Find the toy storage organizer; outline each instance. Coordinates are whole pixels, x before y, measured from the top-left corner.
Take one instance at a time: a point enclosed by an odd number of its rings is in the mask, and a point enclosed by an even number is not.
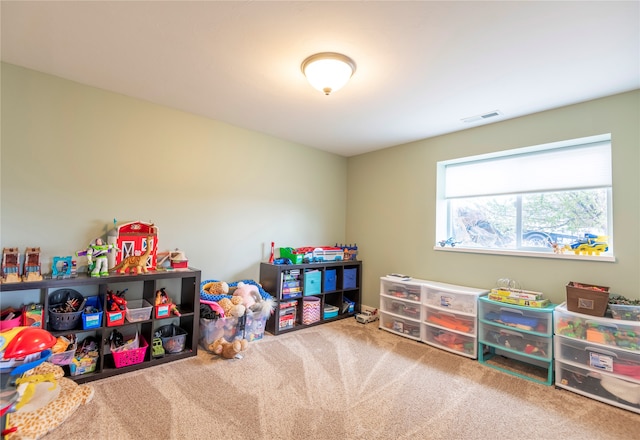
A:
[[[76,336],[78,348],[89,336],[100,342],[97,348],[97,357],[88,360],[83,364],[68,363],[70,354],[66,352],[58,355],[55,360],[62,365],[66,375],[80,383],[104,378],[196,355],[199,327],[199,298],[200,272],[197,268],[178,271],[154,272],[139,275],[127,274],[116,274],[105,277],[92,278],[80,273],[77,278],[63,279],[48,279],[40,281],[0,284],[1,304],[18,309],[25,303],[37,302],[44,305],[44,318],[43,327],[56,336],[72,334]],[[168,352],[162,357],[153,358],[148,347],[153,342],[155,331],[169,324],[179,328],[185,332],[172,336],[179,340],[171,345],[175,353]],[[60,300],[65,290],[67,296],[77,296],[93,307],[92,313],[86,313],[81,310],[77,315],[59,314],[50,311],[51,302]],[[124,355],[111,352],[109,337],[114,329],[126,336],[138,333],[145,349],[141,345],[137,352]],[[154,313],[155,292],[164,287],[182,316],[171,315],[158,319]],[[106,295],[108,290],[115,292],[126,290],[127,310],[107,311]]]
[[[239,339],[247,339],[249,342],[263,338],[266,326],[267,317],[260,314],[249,309],[245,311],[244,315],[240,317],[227,317],[211,319],[202,317],[200,320],[200,334],[199,345],[206,350],[216,339],[223,338],[229,342]],[[218,301],[224,298],[232,298],[229,294],[212,295],[204,290],[204,286],[212,282],[216,282],[219,280],[203,280],[200,284],[200,301],[203,307]],[[255,286],[258,290],[260,295],[263,300],[273,300],[270,294],[263,289],[262,286],[253,280],[244,280],[227,283],[231,289],[236,286],[241,282]]]
[[[260,263],[260,285],[275,298],[277,305],[273,314],[267,322],[267,330],[274,335],[352,316],[360,310],[361,297],[362,262],[357,260],[346,260],[303,264],[279,265]]]
[[[489,292],[485,290],[418,279],[403,280],[396,277],[387,276],[380,279],[380,319],[379,328],[412,339],[423,342],[438,348],[473,359],[477,358],[477,298]]]
[[[479,360],[482,364],[531,381],[548,385],[553,385],[553,311],[557,305],[551,304],[545,307],[527,307],[493,301],[486,297],[480,297],[479,302]],[[491,361],[497,354],[510,359],[509,367]]]
[[[554,312],[555,346],[555,385],[579,394],[638,413],[640,413],[640,321],[612,319],[569,311],[566,302],[556,307]]]

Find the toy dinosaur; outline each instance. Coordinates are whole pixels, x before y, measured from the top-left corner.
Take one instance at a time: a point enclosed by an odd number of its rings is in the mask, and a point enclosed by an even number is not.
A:
[[[147,247],[145,253],[139,256],[132,255],[124,258],[120,263],[109,270],[110,271],[119,271],[121,274],[128,273],[133,269],[138,274],[142,273],[140,272],[148,273],[147,264],[148,259],[151,254],[152,250],[151,241],[154,238],[150,235],[147,239]]]

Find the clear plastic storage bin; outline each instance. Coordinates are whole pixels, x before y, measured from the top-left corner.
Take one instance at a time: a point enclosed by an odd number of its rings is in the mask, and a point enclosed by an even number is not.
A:
[[[142,300],[131,300],[127,301],[126,316],[126,320],[131,323],[136,322],[142,321],[150,319],[153,306],[145,300],[141,299]]]

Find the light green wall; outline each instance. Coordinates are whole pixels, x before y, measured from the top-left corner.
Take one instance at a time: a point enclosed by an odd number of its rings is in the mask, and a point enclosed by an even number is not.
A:
[[[610,286],[612,291],[633,298],[640,298],[640,181],[637,173],[640,168],[640,90],[631,92],[444,135],[350,158],[348,165],[348,196],[347,239],[358,244],[363,262],[363,304],[378,306],[379,277],[391,272],[407,273],[414,277],[482,288],[494,287],[497,279],[505,277],[518,280],[523,288],[542,291],[554,302],[564,301],[566,282],[575,281]],[[488,255],[434,251],[435,225],[436,162],[449,159],[594,135],[612,132],[613,206],[616,263]],[[566,173],[579,172],[579,164]]]
[[[45,268],[53,255],[70,255],[110,228],[112,219],[153,221],[160,229],[160,249],[183,248],[194,267],[202,268],[204,278],[231,280],[258,277],[260,261],[267,261],[271,240],[278,246],[308,246],[339,242],[358,243],[363,264],[364,304],[378,306],[379,277],[392,271],[408,273],[416,277],[490,289],[500,277],[517,279],[526,289],[541,290],[557,303],[564,299],[564,285],[571,280],[611,286],[612,290],[632,298],[640,298],[640,181],[637,173],[640,166],[640,90],[428,139],[346,159],[341,157],[201,117],[2,63],[0,179],[0,247],[41,246]],[[570,261],[441,252],[434,251],[435,163],[441,160],[610,132],[613,138],[615,263]],[[325,175],[322,185],[304,183],[309,175]]]
[[[154,222],[159,228],[159,248],[165,250],[179,248],[185,251],[191,265],[203,270],[203,277],[232,281],[246,278],[259,279],[259,262],[268,260],[271,240],[278,246],[299,246],[331,244],[345,240],[346,180],[346,158],[204,118],[7,64],[2,64],[1,175],[1,247],[17,246],[22,251],[28,246],[41,246],[45,271],[49,273],[51,257],[71,255],[108,230],[114,217],[120,222],[140,220]],[[307,182],[309,176],[323,175],[323,183]]]

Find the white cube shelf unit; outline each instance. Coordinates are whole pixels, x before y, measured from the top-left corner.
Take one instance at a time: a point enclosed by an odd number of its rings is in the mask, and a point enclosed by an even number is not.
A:
[[[487,294],[488,290],[474,288],[418,279],[406,279],[390,276],[380,277],[380,328],[387,331],[412,339],[417,340],[447,351],[474,359],[477,359],[477,319],[478,297]]]

